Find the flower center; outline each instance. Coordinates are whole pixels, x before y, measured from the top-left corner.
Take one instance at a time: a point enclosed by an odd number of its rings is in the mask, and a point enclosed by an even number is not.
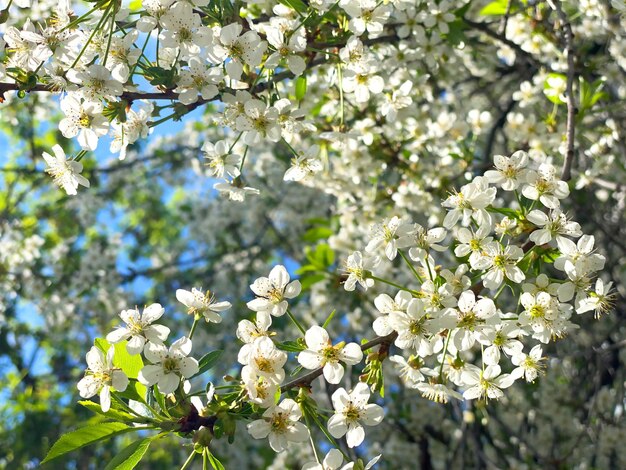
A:
[[[340,348],[338,347],[330,346],[326,348],[325,347],[322,351],[322,355],[324,360],[324,363],[328,363],[328,362],[332,363],[340,361],[339,360],[340,352]]]
[[[272,362],[266,358],[264,357],[258,357],[254,359],[256,360],[255,361],[258,369],[263,372],[269,373],[273,372]]]
[[[351,402],[349,402],[348,405],[344,411],[344,415],[346,419],[346,421],[350,422],[354,422],[358,420],[360,416],[360,413],[358,408]]]
[[[173,373],[178,372],[178,362],[175,358],[168,357],[162,363],[164,371],[167,373]]]
[[[544,307],[540,305],[537,304],[532,306],[529,310],[529,315],[533,318],[537,319],[540,318],[544,318],[546,313]]]
[[[272,416],[270,424],[271,426],[272,432],[281,434],[286,432],[288,427],[288,418],[285,413],[280,412]]]

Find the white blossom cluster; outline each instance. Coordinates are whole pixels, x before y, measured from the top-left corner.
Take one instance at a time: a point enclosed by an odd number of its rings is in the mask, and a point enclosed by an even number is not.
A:
[[[533,381],[545,370],[547,345],[577,328],[577,314],[609,312],[614,299],[612,283],[595,276],[611,261],[597,252],[599,242],[561,207],[571,188],[589,190],[606,203],[607,220],[624,212],[624,192],[615,173],[624,150],[618,105],[601,98],[594,110],[580,108],[577,120],[577,165],[573,186],[559,180],[555,168],[566,153],[565,118],[567,55],[562,48],[560,23],[550,35],[542,32],[557,13],[544,17],[553,1],[510,14],[500,38],[493,36],[499,22],[484,21],[491,34],[461,23],[489,2],[472,2],[469,11],[451,1],[310,1],[304,14],[277,2],[244,2],[240,13],[223,16],[204,1],[144,0],[139,11],[104,2],[78,22],[84,11],[61,1],[56,15],[25,21],[0,25],[0,80],[28,91],[28,80],[60,92],[60,103],[48,101],[46,110],[60,112],[59,131],[83,149],[74,159],[58,145],[43,154],[47,170],[68,195],[96,181],[78,160],[110,140],[110,150],[131,164],[142,160],[131,144],[147,136],[153,126],[209,104],[208,112],[181,135],[156,138],[146,152],[176,144],[198,178],[195,188],[179,171],[163,172],[169,185],[188,184],[183,200],[193,211],[175,211],[196,238],[213,247],[220,240],[214,227],[235,226],[242,249],[226,253],[215,265],[210,284],[221,293],[226,286],[241,295],[249,274],[270,271],[260,254],[273,249],[260,237],[269,223],[288,252],[308,227],[308,218],[330,215],[333,225],[328,244],[340,257],[347,252],[345,290],[360,289],[355,296],[335,293],[338,280],[331,275],[304,290],[309,306],[288,307],[301,293],[301,285],[278,266],[251,285],[255,298],[247,304],[257,317],[239,322],[241,381],[235,388],[254,413],[246,415],[252,437],[268,440],[275,451],[310,439],[302,397],[279,393],[290,380],[290,358],[278,340],[283,330],[270,331],[273,318],[293,316],[303,326],[296,359],[303,369],[320,372],[326,382],[340,388],[332,398],[314,394],[324,417],[323,425],[334,439],[345,435],[350,447],[366,442],[363,432],[383,418],[363,384],[350,375],[348,366],[360,371],[375,364],[354,340],[374,333],[391,341],[392,355],[379,358],[388,377],[392,363],[403,382],[432,400],[498,398],[517,380]],[[122,311],[125,326],[108,335],[109,343],[126,342],[127,351],[142,358],[141,384],[181,398],[188,394],[186,383],[201,362],[190,357],[192,335],[165,346],[169,331],[155,323],[163,310],[154,303],[140,314],[137,308]],[[576,44],[606,44],[606,57],[573,83],[577,101],[591,75],[611,97],[624,98],[626,22],[603,2],[588,0],[567,4],[581,13],[571,17]],[[64,291],[44,302],[68,322],[82,284],[99,286],[87,309],[121,311],[119,281],[110,265],[117,255],[115,245],[101,257],[97,246],[89,247],[77,274]],[[89,351],[87,375],[79,387],[83,398],[100,393],[102,408],[108,408],[110,393],[128,388],[111,347]],[[215,325],[230,304],[196,289],[175,292],[189,315]],[[451,183],[483,173],[492,134],[495,147],[529,150],[492,158],[496,166],[450,195],[440,208],[439,196]],[[213,187],[231,201],[247,201],[234,209],[225,201],[206,201],[196,187],[206,186],[205,174],[222,180]],[[92,190],[69,202],[84,217],[95,219],[98,203]],[[0,272],[7,264],[9,275],[27,265],[4,262],[31,251],[10,243],[0,254]],[[149,189],[152,179],[120,172],[110,179],[131,189]],[[219,388],[205,404],[193,404],[200,415],[218,414],[224,394]],[[310,468],[343,468],[343,459],[335,448]],[[0,112],[15,127],[18,122],[10,109],[17,99],[6,92]],[[327,312],[336,308],[346,320],[322,326]],[[169,264],[169,247],[152,256],[157,268]],[[374,391],[380,391],[379,377],[370,369],[363,378]],[[500,101],[480,91],[488,88],[505,92]],[[223,318],[222,328],[234,330],[238,317]],[[204,337],[219,342],[224,335],[210,332]],[[226,340],[225,355],[239,346]],[[5,292],[18,291],[10,278]],[[21,0],[10,9],[29,7]],[[379,425],[377,438],[389,428]],[[354,306],[356,298],[371,300]],[[31,292],[44,292],[43,283]],[[285,204],[269,204],[284,197]]]
[[[441,227],[426,228],[395,216],[371,227],[371,238],[363,252],[354,252],[347,260],[344,290],[353,291],[358,283],[365,290],[384,283],[399,289],[395,297],[380,293],[373,302],[380,313],[372,325],[379,342],[392,343],[400,351],[388,358],[407,387],[419,390],[425,398],[444,403],[451,399],[499,399],[516,380],[535,381],[546,368],[542,345],[561,338],[578,327],[571,316],[587,312],[606,313],[612,305],[611,283],[593,279],[604,266],[605,258],[593,251],[593,237],[583,234],[579,225],[560,211],[560,202],[570,191],[554,175],[554,167],[544,163],[536,171],[529,168],[527,155],[519,150],[510,157],[496,156],[495,168],[452,193],[442,204],[448,210]],[[284,397],[292,388],[308,387],[319,374],[331,385],[343,383],[346,366],[357,366],[364,360],[363,347],[353,342],[333,342],[325,326],[313,325],[306,330],[288,304],[301,293],[301,282],[292,279],[284,266],[279,265],[249,286],[256,297],[246,303],[257,314],[253,320],[240,320],[236,334],[243,344],[238,355],[241,371],[240,391],[230,408],[247,403],[258,413],[247,425],[248,433],[256,439],[268,438],[270,447],[278,453],[287,450],[291,444],[310,440],[310,418],[318,405],[313,396]],[[156,323],[165,311],[159,304],[151,304],[140,314],[138,308],[125,310],[119,315],[126,324],[105,337],[111,345],[124,341],[129,355],[141,354],[144,360],[136,380],[147,387],[156,386],[162,395],[190,393],[189,380],[200,371],[199,361],[189,356],[192,348],[191,338],[184,336],[166,347],[169,328]],[[348,448],[360,446],[365,440],[365,426],[375,426],[384,419],[383,407],[370,401],[371,390],[382,390],[382,375],[376,372],[387,356],[368,356],[361,378],[350,390],[339,386],[331,397],[333,411],[324,427],[334,439],[345,437]],[[114,346],[105,351],[93,347],[87,357],[89,368],[77,387],[85,399],[99,393],[103,412],[111,407],[111,390],[123,392],[130,381],[114,363]],[[205,318],[206,322],[221,323],[220,313],[232,305],[196,288],[189,291],[179,289],[176,296],[194,318],[193,334],[197,320]],[[384,257],[390,262],[401,257],[414,280],[405,286],[375,275]],[[271,331],[272,318],[286,316],[301,330],[301,338],[293,344],[277,342],[277,332]],[[300,367],[318,373],[310,378],[287,382],[288,351],[296,352]],[[206,406],[194,394],[191,398],[196,413],[207,417],[221,399],[211,383]],[[519,204],[506,209],[495,205],[498,188],[514,194]],[[446,270],[437,261],[450,248],[454,253],[457,263]],[[452,246],[445,246],[450,234]]]
[[[395,345],[409,355],[408,359],[400,355],[391,356],[407,386],[418,389],[425,397],[445,403],[450,397],[471,399],[501,398],[505,389],[522,377],[531,383],[545,368],[541,345],[561,338],[577,327],[571,315],[594,311],[597,316],[610,311],[613,302],[612,283],[593,279],[605,264],[604,256],[594,252],[594,237],[583,234],[578,223],[571,221],[560,209],[560,201],[570,193],[567,184],[557,178],[552,165],[543,162],[537,170],[528,168],[528,154],[519,150],[510,157],[495,156],[495,167],[451,194],[442,204],[448,210],[441,227],[428,228],[394,217],[372,226],[371,237],[364,253],[356,252],[348,257],[345,268],[348,276],[344,284],[345,290],[354,290],[357,283],[366,291],[378,282],[401,288],[394,298],[386,294],[378,295],[374,303],[381,315],[374,321],[373,330],[380,336],[393,335]],[[399,253],[413,273],[419,286],[402,286],[375,276],[383,258],[394,261]],[[495,205],[498,187],[507,192],[514,192],[520,204],[516,210],[502,210]],[[458,263],[445,270],[435,259],[449,248],[453,250]],[[531,268],[538,257],[546,261],[546,256],[554,256],[549,262],[555,268],[547,273]],[[537,340],[537,344],[525,350],[525,337]],[[443,245],[449,233],[452,239],[450,247]],[[481,351],[477,355],[472,351],[478,347]]]

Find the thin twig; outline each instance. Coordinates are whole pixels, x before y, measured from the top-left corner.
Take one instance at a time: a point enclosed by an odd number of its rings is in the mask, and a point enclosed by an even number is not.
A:
[[[567,102],[566,145],[567,146],[565,159],[561,175],[562,181],[569,181],[571,178],[571,170],[575,153],[575,117],[577,112],[573,90],[573,85],[575,76],[574,59],[573,33],[571,25],[563,9],[559,0],[548,2],[557,13],[562,23],[565,39],[565,52],[567,56],[567,70],[566,93]]]
[[[508,0],[507,2],[505,14],[503,16],[501,20],[500,27],[500,34],[506,36],[506,30],[508,21],[510,16],[513,0]]]

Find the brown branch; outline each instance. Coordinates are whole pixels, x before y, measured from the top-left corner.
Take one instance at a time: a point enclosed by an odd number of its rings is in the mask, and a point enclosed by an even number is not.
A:
[[[505,14],[503,16],[501,20],[500,27],[500,34],[505,35],[509,18],[510,17],[513,1],[514,0],[508,0],[507,2]]]
[[[523,49],[520,45],[507,38],[506,36],[495,31],[490,28],[487,23],[481,22],[476,22],[467,18],[463,18],[463,21],[472,28],[482,32],[494,39],[508,46],[512,49],[527,62],[537,68],[543,67],[549,69],[549,67],[544,64],[528,52]]]
[[[122,100],[132,101],[145,99],[146,100],[152,99],[157,100],[163,99],[164,100],[175,100],[178,98],[178,94],[172,91],[156,92],[134,92],[128,91],[123,93],[120,97]],[[0,83],[0,98],[6,91],[16,91],[20,90],[20,85],[17,83]],[[26,91],[47,92],[54,92],[47,84],[38,84]]]
[[[575,75],[574,58],[573,33],[572,28],[563,9],[559,0],[549,3],[556,11],[562,23],[565,39],[565,52],[567,56],[567,71],[566,92],[567,104],[566,143],[567,147],[565,159],[561,175],[562,181],[569,181],[571,178],[571,170],[575,154],[575,117],[577,112],[573,90],[573,86]]]

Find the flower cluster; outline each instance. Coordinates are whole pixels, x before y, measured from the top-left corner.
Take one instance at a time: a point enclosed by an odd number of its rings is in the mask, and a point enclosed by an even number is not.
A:
[[[570,193],[567,184],[557,179],[553,165],[542,163],[537,171],[528,168],[528,154],[519,150],[510,157],[498,156],[494,158],[496,169],[477,177],[441,203],[448,211],[441,227],[426,229],[417,224],[395,217],[374,226],[364,254],[355,251],[348,259],[346,270],[349,276],[345,283],[345,290],[354,290],[354,279],[366,290],[378,283],[401,287],[374,274],[382,267],[380,254],[393,261],[400,252],[418,285],[403,287],[394,298],[381,293],[374,302],[381,316],[374,321],[373,329],[380,336],[392,336],[395,345],[409,356],[407,360],[399,355],[391,357],[407,386],[421,391],[423,395],[436,401],[447,401],[449,397],[472,399],[477,398],[501,398],[503,388],[508,388],[520,377],[532,382],[543,369],[542,344],[533,345],[525,354],[525,337],[545,344],[563,337],[576,327],[571,314],[593,311],[598,315],[609,310],[611,303],[610,285],[598,278],[594,291],[591,279],[604,267],[605,257],[594,252],[594,237],[583,234],[579,225],[560,210],[560,201]],[[450,270],[438,265],[446,262],[444,242],[449,235],[456,260]],[[496,205],[497,187],[516,196],[507,209]],[[562,278],[550,277],[561,271]],[[544,209],[536,208],[538,202]]]

